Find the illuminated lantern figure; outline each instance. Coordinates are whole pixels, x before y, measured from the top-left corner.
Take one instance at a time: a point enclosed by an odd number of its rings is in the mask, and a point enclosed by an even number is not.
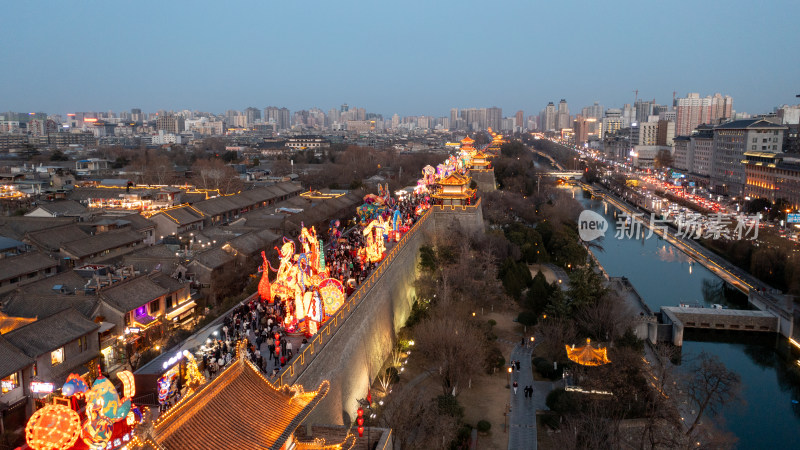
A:
[[[267,260],[266,255],[263,250],[261,253],[263,259],[263,263],[259,271],[262,272],[262,275],[258,285],[258,292],[261,299],[272,303],[273,299],[271,293],[269,278],[269,264]]]
[[[87,420],[83,428],[82,439],[90,449],[97,450],[102,450],[106,447],[113,433],[113,423],[108,419],[99,414],[96,409],[91,411],[87,409]]]
[[[157,382],[158,388],[159,388],[158,399],[159,404],[164,405],[168,400],[172,396],[176,393],[177,387],[177,375],[173,372],[168,372],[168,373],[159,378]]]
[[[33,414],[26,425],[26,443],[35,450],[58,450],[72,447],[77,441],[81,434],[80,415],[65,405],[50,404],[40,409]]]
[[[113,420],[118,420],[126,417],[131,407],[131,403],[130,399],[122,401],[112,383],[105,377],[101,375],[95,381],[91,389],[86,393],[87,405],[87,413],[89,409],[97,410],[100,416]]]
[[[133,374],[129,371],[125,370],[118,373],[117,372],[117,376],[123,384],[123,396],[128,399],[132,398],[135,394],[135,387],[134,378]]]
[[[325,314],[331,317],[342,305],[346,299],[345,291],[344,287],[340,281],[332,278],[329,278],[324,280],[320,283],[318,288],[322,301]]]
[[[87,392],[89,388],[85,381],[78,375],[73,373],[68,376],[66,382],[62,388],[62,394],[67,397],[77,394],[79,394]]]

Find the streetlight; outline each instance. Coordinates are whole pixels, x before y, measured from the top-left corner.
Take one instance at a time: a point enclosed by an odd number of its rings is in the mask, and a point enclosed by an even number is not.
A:
[[[510,388],[510,377],[512,372],[512,368],[509,366],[507,369],[507,388]]]

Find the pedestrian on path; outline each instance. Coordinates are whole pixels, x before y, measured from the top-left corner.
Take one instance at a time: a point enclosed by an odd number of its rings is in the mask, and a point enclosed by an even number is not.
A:
[[[516,396],[518,387],[518,382],[516,381],[513,382],[513,387],[514,393]]]

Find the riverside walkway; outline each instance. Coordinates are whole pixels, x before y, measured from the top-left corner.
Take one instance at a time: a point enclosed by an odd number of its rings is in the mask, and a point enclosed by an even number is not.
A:
[[[553,383],[549,381],[534,381],[531,361],[533,349],[516,345],[511,354],[511,360],[520,361],[520,370],[514,369],[511,376],[511,383],[517,380],[518,386],[517,394],[514,394],[513,387],[509,389],[511,411],[509,415],[509,429],[508,450],[537,450],[537,431],[536,410],[547,410],[546,397],[553,387]],[[524,394],[524,386],[532,386],[534,390],[532,398],[526,398]]]

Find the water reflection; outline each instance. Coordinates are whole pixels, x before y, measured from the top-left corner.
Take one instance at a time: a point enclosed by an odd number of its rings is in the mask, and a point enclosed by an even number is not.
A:
[[[800,403],[796,404],[792,400],[800,402],[800,368],[796,363],[800,353],[777,335],[741,332],[687,332],[684,336],[683,357],[704,351],[718,356],[731,369],[742,377],[744,406],[739,408],[726,408],[721,412],[727,427],[740,438],[738,448],[785,448],[792,442],[800,442]],[[699,263],[695,262],[668,243],[653,236],[648,239],[615,239],[615,227],[611,225],[606,233],[603,252],[596,252],[595,256],[611,276],[627,276],[651,309],[657,311],[663,306],[672,306],[682,303],[720,304],[737,309],[747,308],[746,296],[726,283]],[[616,224],[617,209],[597,200],[584,199],[577,196],[582,205],[604,216],[612,224]]]

